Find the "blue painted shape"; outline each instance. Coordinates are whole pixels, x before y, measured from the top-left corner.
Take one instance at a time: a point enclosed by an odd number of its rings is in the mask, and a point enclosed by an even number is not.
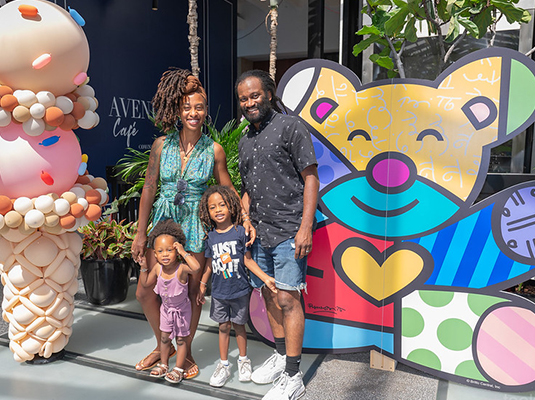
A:
[[[68,7],[69,12],[71,16],[79,26],[83,27],[85,24],[86,23],[84,19],[76,10],[71,8],[72,7]]]
[[[492,207],[487,207],[479,212],[477,218],[477,222],[472,232],[468,243],[466,247],[467,249],[463,256],[456,275],[452,283],[453,286],[459,286],[464,287],[468,286],[475,269],[480,256],[482,254],[488,235],[491,230],[491,217]]]
[[[507,279],[511,279],[529,271],[533,269],[535,266],[531,265],[523,264],[518,262],[514,262],[511,268],[510,273]]]
[[[495,264],[492,268],[492,272],[487,284],[491,285],[505,281],[508,277],[512,267],[513,261],[504,254],[500,252],[497,259]]]
[[[325,221],[329,218],[326,216],[317,209],[316,208],[315,217],[318,223],[321,222]]]
[[[493,269],[489,266],[494,266],[498,257],[501,252],[494,240],[492,233],[490,231],[486,238],[486,242],[475,269],[469,284],[469,287],[476,288],[486,287]]]
[[[439,285],[451,286],[456,275],[470,238],[477,221],[478,214],[474,214],[459,222],[451,241],[448,247],[448,251],[445,256],[440,272],[437,277],[436,284]]]
[[[389,194],[380,192],[370,187],[364,175],[341,183],[323,195],[322,200],[329,210],[339,220],[360,232],[374,236],[393,238],[416,235],[422,232],[431,230],[450,218],[458,211],[459,207],[451,200],[423,182],[418,180],[407,190],[401,193]],[[388,215],[388,223],[385,222]]]
[[[38,144],[47,147],[55,144],[59,141],[60,137],[61,136],[54,135],[56,136],[51,136],[45,139],[41,142]]]
[[[393,353],[393,347],[394,339],[393,334],[361,328],[354,327],[327,322],[305,319],[305,333],[303,343],[303,347],[309,349],[355,349],[364,347],[375,346],[388,352]]]
[[[432,247],[427,249],[432,255],[434,260],[434,267],[433,271],[426,284],[434,285],[435,284],[441,269],[442,265],[447,253],[451,241],[456,229],[457,224],[455,224],[450,226],[439,232],[437,238]]]
[[[320,181],[320,190],[333,181],[351,172],[347,166],[343,164],[337,155],[323,144],[323,143],[312,134],[312,139],[316,156],[318,163],[318,174]]]

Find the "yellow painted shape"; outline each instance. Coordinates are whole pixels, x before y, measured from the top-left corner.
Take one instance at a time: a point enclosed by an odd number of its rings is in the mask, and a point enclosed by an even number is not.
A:
[[[424,264],[422,258],[416,253],[407,249],[402,249],[393,253],[380,265],[364,249],[357,247],[351,247],[345,250],[341,258],[341,264],[344,271],[347,276],[356,286],[375,299],[379,301],[387,298],[403,289],[419,276],[423,269]]]
[[[497,140],[499,122],[497,117],[488,127],[477,130],[470,122],[462,110],[463,105],[475,97],[483,96],[493,101],[498,111],[500,107],[501,57],[495,57],[475,61],[451,72],[436,88],[412,82],[405,84],[385,84],[366,88],[354,87],[346,77],[336,71],[323,68],[311,96],[299,115],[338,149],[340,157],[349,160],[357,170],[363,171],[374,156],[386,151],[403,153],[414,161],[419,175],[436,183],[464,201],[471,193],[479,172],[483,147]],[[311,117],[311,105],[320,98],[330,98],[339,105],[321,125]],[[440,142],[431,136],[417,142],[418,134],[427,129],[434,129],[444,138]],[[372,140],[366,140],[360,135],[349,141],[347,136],[356,129],[364,130]]]

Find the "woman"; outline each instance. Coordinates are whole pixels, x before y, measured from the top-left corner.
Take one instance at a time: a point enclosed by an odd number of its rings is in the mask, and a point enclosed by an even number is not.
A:
[[[205,264],[204,251],[204,234],[198,215],[198,206],[202,195],[207,187],[207,182],[213,174],[218,184],[233,187],[226,165],[226,156],[222,147],[201,132],[207,113],[207,98],[206,93],[199,80],[187,70],[177,69],[170,69],[163,74],[152,102],[155,112],[155,125],[160,126],[167,135],[156,138],[152,146],[139,208],[138,231],[132,246],[132,253],[135,261],[146,252],[147,266],[149,272],[155,264],[155,259],[152,249],[147,249],[147,231],[150,212],[154,206],[153,224],[165,219],[172,219],[181,225],[186,235],[187,241],[185,249],[194,256],[203,268]],[[138,370],[148,370],[160,361],[159,299],[152,289],[138,285],[136,295],[153,330],[157,341],[156,349],[134,366]],[[191,333],[187,341],[187,357],[184,378],[191,379],[200,372],[191,355],[191,342],[196,331],[202,307],[197,305],[196,298],[203,270],[202,269],[189,280],[188,286],[192,308]],[[250,244],[254,241],[256,233],[248,220],[246,230],[250,236]],[[159,181],[160,183],[160,196],[154,203]],[[180,120],[182,126],[180,130],[176,129],[177,116]]]

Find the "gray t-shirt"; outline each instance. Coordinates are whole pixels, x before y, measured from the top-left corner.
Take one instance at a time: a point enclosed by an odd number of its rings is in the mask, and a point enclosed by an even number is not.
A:
[[[258,131],[251,125],[246,135],[239,142],[239,167],[242,180],[242,190],[246,191],[251,199],[250,216],[257,230],[257,234],[263,247],[274,247],[286,240],[294,237],[300,226],[302,218],[304,182],[300,173],[307,167],[317,163],[310,134],[305,124],[297,117],[278,113],[273,111],[261,124]]]

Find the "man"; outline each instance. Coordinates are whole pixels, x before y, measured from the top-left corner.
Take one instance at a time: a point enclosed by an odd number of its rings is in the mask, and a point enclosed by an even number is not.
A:
[[[275,294],[263,287],[262,292],[266,305],[268,317],[275,340],[276,351],[263,365],[253,372],[252,379],[255,383],[266,384],[280,378],[265,396],[263,400],[297,399],[306,393],[299,368],[304,330],[304,314],[300,301],[301,290],[305,288],[307,257],[312,248],[312,236],[319,185],[316,160],[311,137],[304,123],[297,117],[281,114],[277,102],[275,83],[265,71],[251,70],[241,75],[236,84],[236,91],[243,115],[251,123],[248,131],[239,144],[239,165],[242,181],[243,205],[248,212],[243,215],[245,220],[251,218],[257,230],[257,238],[251,250],[254,259],[267,274],[274,277],[279,291]],[[262,282],[252,274],[252,286],[262,288]]]

